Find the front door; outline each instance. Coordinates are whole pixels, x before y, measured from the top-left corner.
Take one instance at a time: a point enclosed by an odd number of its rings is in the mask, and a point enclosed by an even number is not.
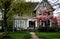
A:
[[[30,28],[34,28],[35,30],[35,22],[31,21],[29,21],[29,26]]]

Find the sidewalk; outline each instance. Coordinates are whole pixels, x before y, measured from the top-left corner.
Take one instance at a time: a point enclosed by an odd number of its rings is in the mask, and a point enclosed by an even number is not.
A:
[[[0,32],[0,36],[1,35],[5,32]]]
[[[31,39],[39,39],[34,32],[30,32],[31,36]]]

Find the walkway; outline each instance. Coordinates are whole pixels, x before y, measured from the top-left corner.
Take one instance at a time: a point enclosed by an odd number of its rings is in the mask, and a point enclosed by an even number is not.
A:
[[[4,34],[2,33],[4,32],[0,32],[0,35]]]
[[[5,34],[5,32],[0,32],[0,35]]]
[[[34,32],[30,32],[31,36],[31,39],[39,39]]]

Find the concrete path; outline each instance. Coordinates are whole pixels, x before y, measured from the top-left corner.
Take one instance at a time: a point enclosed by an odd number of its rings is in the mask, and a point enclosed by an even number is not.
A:
[[[40,39],[36,36],[35,32],[30,32],[31,36],[31,39]]]
[[[0,36],[1,35],[5,32],[0,32]]]

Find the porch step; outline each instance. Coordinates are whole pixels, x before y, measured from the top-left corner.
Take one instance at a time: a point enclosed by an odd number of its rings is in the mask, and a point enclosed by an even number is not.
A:
[[[36,31],[38,29],[34,28],[27,28],[27,31]]]

